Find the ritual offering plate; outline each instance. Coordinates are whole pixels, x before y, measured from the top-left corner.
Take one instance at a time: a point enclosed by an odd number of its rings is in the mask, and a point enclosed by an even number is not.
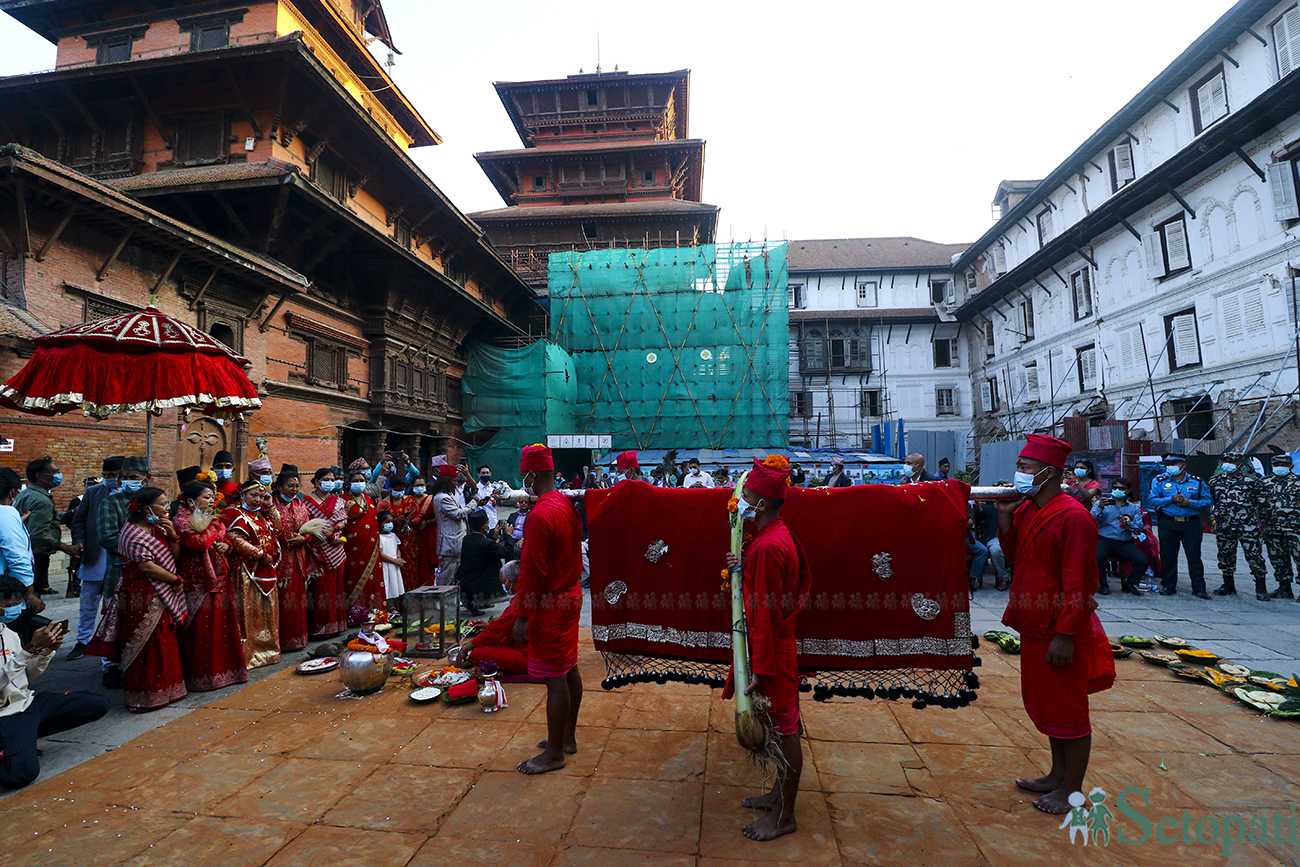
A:
[[[310,659],[298,665],[295,669],[296,673],[304,675],[318,674],[334,670],[339,667],[339,659],[335,657],[318,658]]]
[[[1239,686],[1245,685],[1246,681],[1244,677],[1237,676],[1223,672],[1214,668],[1207,668],[1206,673],[1213,685],[1225,691],[1230,693]],[[1242,668],[1239,666],[1233,666],[1233,668]]]
[[[397,674],[406,674],[415,671],[420,667],[420,663],[408,659],[396,658],[393,664],[393,672]]]
[[[1232,694],[1243,702],[1259,710],[1269,713],[1277,712],[1286,700],[1284,696],[1273,692],[1243,687],[1235,687]]]
[[[1147,651],[1143,650],[1138,652],[1144,661],[1153,664],[1167,666],[1172,663],[1178,662],[1178,658],[1170,654],[1153,651]]]
[[[433,701],[440,697],[443,691],[440,688],[432,686],[425,686],[414,689],[409,693],[409,697],[414,701],[422,703]]]
[[[1184,678],[1201,681],[1205,680],[1204,670],[1198,667],[1178,662],[1173,662],[1168,664],[1169,670],[1176,675]]]
[[[1114,657],[1117,658],[1126,658],[1132,655],[1133,650],[1117,643],[1111,642],[1110,647]]]
[[[1219,661],[1222,658],[1210,651],[1195,649],[1181,649],[1175,651],[1178,657],[1185,662],[1192,663],[1198,663],[1204,665],[1209,665]]]
[[[1222,673],[1242,678],[1246,677],[1252,673],[1248,667],[1230,663],[1220,663],[1217,667]]]
[[[1127,647],[1136,648],[1148,648],[1152,647],[1154,643],[1151,639],[1135,636],[1120,636],[1119,643]]]
[[[1167,648],[1174,649],[1185,648],[1189,645],[1186,640],[1181,638],[1169,636],[1156,635],[1154,637],[1156,642]]]
[[[378,633],[386,633],[392,630],[395,626],[391,623],[379,623],[374,626],[373,630]]]
[[[1247,681],[1253,685],[1262,687],[1275,692],[1282,692],[1285,688],[1285,680],[1278,680],[1253,674],[1247,677]]]

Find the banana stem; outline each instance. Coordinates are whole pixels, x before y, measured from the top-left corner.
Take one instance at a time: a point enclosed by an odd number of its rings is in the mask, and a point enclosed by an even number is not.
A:
[[[738,561],[737,566],[730,570],[730,586],[732,609],[733,676],[735,695],[735,711],[737,718],[752,711],[753,698],[745,693],[751,681],[750,658],[747,636],[742,582],[743,578],[743,564],[740,560],[743,541],[744,523],[738,511],[730,515],[732,522],[731,551]],[[748,472],[744,472],[737,483],[734,496],[740,501]]]

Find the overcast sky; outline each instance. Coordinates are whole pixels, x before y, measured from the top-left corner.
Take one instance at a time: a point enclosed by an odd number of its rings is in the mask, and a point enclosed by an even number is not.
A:
[[[386,0],[384,4],[400,55],[392,72],[398,84],[444,140],[444,145],[413,151],[415,159],[460,208],[468,212],[501,206],[501,201],[472,158],[472,153],[520,146],[491,82],[559,77],[595,68],[599,32],[601,65],[638,73],[690,68],[691,77],[690,135],[707,140],[703,200],[721,207],[719,239],[808,238],[910,235],[946,243],[971,242],[991,225],[989,204],[1000,179],[1043,177],[1232,5],[1228,0],[1094,0],[1082,6],[1026,0],[976,3],[939,0],[922,6],[897,2],[793,3],[700,2],[657,9],[636,4],[507,0],[473,3]],[[0,15],[0,75],[52,68],[54,47]]]

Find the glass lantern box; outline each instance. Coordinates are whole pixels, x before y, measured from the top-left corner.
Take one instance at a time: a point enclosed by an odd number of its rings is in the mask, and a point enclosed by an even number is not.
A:
[[[440,658],[446,656],[449,650],[457,645],[460,639],[460,588],[456,586],[427,586],[406,592],[402,598],[402,611],[403,619],[401,637],[407,644],[406,657]]]

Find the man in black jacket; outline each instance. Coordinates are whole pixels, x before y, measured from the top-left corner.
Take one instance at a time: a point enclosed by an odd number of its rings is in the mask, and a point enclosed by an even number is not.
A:
[[[843,458],[837,456],[832,458],[832,471],[826,478],[823,483],[825,487],[830,487],[835,488],[852,486],[852,479],[845,473],[844,469]]]
[[[469,530],[462,544],[460,564],[456,574],[456,582],[460,586],[462,601],[471,615],[480,616],[493,598],[501,594],[502,587],[499,575],[503,562],[515,559],[519,556],[509,533],[502,533],[499,526],[488,531],[489,520],[486,511],[477,510],[468,517]]]

